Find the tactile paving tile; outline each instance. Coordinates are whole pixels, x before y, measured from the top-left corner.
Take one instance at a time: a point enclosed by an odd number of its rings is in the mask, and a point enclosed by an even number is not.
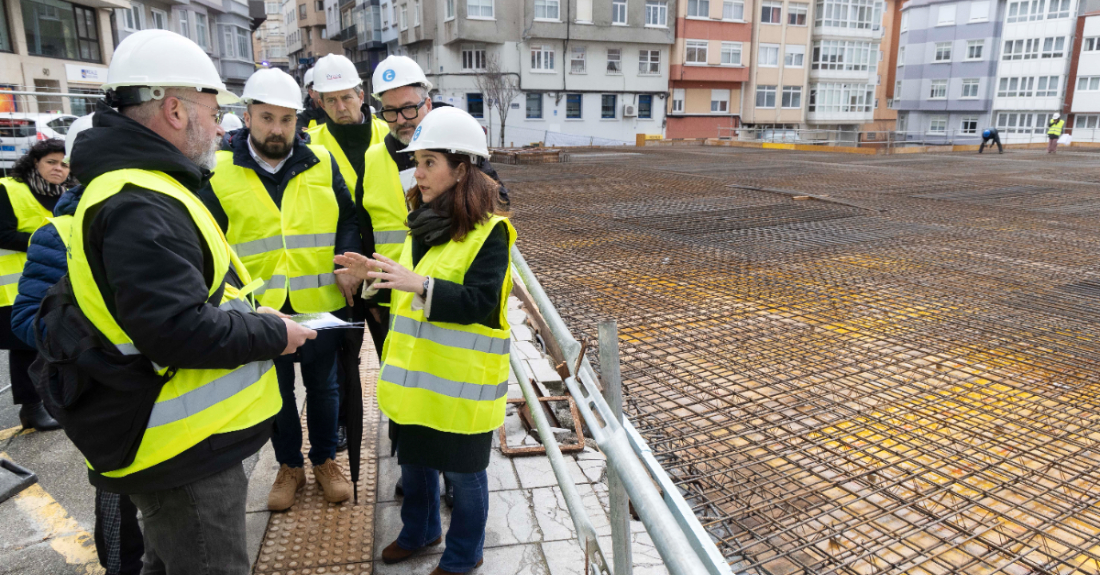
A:
[[[374,521],[376,494],[378,422],[379,418],[375,392],[378,367],[377,354],[368,333],[361,351],[360,373],[363,390],[363,435],[357,505],[350,500],[340,504],[326,503],[309,465],[306,469],[307,485],[298,493],[295,505],[283,513],[272,513],[253,572],[257,574],[284,575],[308,575],[341,574],[371,575],[373,569]],[[303,453],[308,452],[309,446],[305,408],[300,415],[303,427]],[[337,461],[346,477],[350,478],[347,452],[337,454]]]

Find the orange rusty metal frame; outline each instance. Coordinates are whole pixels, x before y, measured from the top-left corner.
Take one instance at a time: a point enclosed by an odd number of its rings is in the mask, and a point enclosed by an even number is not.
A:
[[[552,396],[539,398],[539,403],[548,403],[552,401],[568,401],[575,427],[575,433],[578,439],[578,443],[559,444],[559,448],[562,453],[573,453],[583,451],[585,445],[582,424],[582,419],[572,396]],[[507,443],[507,439],[503,425],[498,430],[500,438],[501,450],[506,456],[513,457],[535,455],[542,455],[546,453],[545,447],[541,445],[528,447],[510,447]],[[513,399],[508,399],[507,403],[526,406],[527,402],[522,397]]]

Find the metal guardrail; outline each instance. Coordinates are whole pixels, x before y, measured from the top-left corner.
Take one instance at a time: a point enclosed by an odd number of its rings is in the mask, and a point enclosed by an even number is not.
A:
[[[673,575],[732,575],[732,571],[681,495],[678,488],[653,456],[646,443],[626,417],[610,406],[601,395],[596,375],[587,358],[581,355],[581,346],[572,335],[518,249],[512,248],[513,266],[542,314],[572,373],[564,380],[588,428],[607,460],[609,475],[614,474],[619,480],[610,483],[609,488],[624,489],[666,566]],[[547,454],[576,526],[579,540],[588,558],[593,560],[598,573],[609,573],[606,562],[568,470],[541,410],[531,409],[531,413],[547,448]],[[623,530],[616,508],[622,494],[611,491],[613,549],[627,549],[630,544],[629,525]],[[514,355],[512,364],[529,405],[536,405],[537,401],[526,370]],[[601,325],[601,353],[613,348],[612,365],[618,365],[617,342],[612,345],[608,338],[615,339],[614,328]],[[617,560],[614,575],[629,575],[629,562]],[[605,381],[613,386],[618,380],[605,374]],[[655,480],[664,493],[664,498],[654,485]]]

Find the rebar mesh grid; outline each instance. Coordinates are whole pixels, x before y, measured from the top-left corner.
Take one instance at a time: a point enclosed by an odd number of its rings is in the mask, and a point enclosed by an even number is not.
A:
[[[501,175],[513,188],[520,247],[573,330],[594,336],[597,321],[611,316],[619,322],[626,408],[736,572],[768,574],[1100,573],[1100,304],[1100,232],[1091,216],[1100,204],[1100,158],[1093,154],[924,155],[905,158],[707,148],[659,148],[634,157],[588,158],[581,164],[504,167]]]

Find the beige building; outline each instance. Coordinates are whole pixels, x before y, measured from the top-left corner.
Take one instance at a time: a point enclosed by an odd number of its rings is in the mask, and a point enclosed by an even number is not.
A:
[[[331,53],[336,54],[344,54],[342,43],[328,38],[324,0],[285,0],[282,6],[283,19],[285,23],[287,51],[290,73],[296,77],[301,85],[305,73],[319,58]]]
[[[746,0],[746,11],[751,9],[753,30],[749,78],[742,96],[742,123],[761,128],[800,128],[806,121],[811,36],[813,20],[813,6],[809,1],[777,0]]]
[[[106,78],[107,66],[113,53],[112,10],[129,7],[129,0],[81,0],[80,4],[60,0],[0,0],[0,89],[46,92],[98,94]],[[76,114],[84,114],[93,111],[94,99],[46,98],[20,97],[0,95],[0,111],[38,112],[59,111]]]
[[[253,51],[256,67],[263,66],[265,62],[270,67],[289,71],[289,61],[287,53],[287,45],[286,30],[279,2],[270,0],[264,2],[266,20],[253,31]]]

